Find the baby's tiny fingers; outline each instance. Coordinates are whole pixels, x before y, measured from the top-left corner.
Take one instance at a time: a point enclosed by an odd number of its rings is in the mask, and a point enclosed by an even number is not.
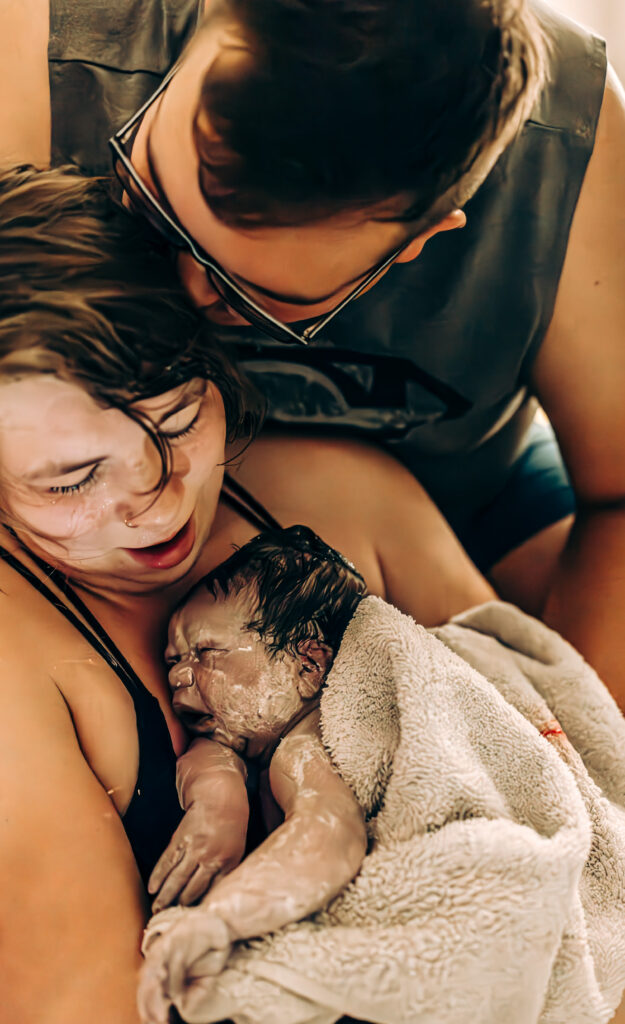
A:
[[[159,959],[149,958],[141,970],[138,989],[138,1004],[141,1020],[147,1024],[168,1024],[170,1001],[166,993],[166,971]]]
[[[170,844],[161,856],[155,866],[149,878],[147,888],[150,894],[157,892],[171,871],[181,862],[185,855],[186,851],[186,847],[181,845],[174,846]]]
[[[183,912],[187,915],[175,927],[169,935],[169,943],[167,959],[167,965],[169,980],[169,993],[172,998],[184,989],[189,968],[196,960],[206,954],[211,948],[211,935],[206,935],[206,916],[204,912],[195,908],[191,908]]]
[[[219,975],[223,970],[229,958],[232,947],[229,944],[227,947],[210,950],[199,957],[187,968],[187,984],[191,984],[194,981],[207,977],[211,977]]]
[[[184,888],[179,894],[178,901],[181,906],[190,906],[203,896],[209,889],[215,876],[215,868],[212,866],[204,866],[198,865],[197,869],[190,878]]]
[[[232,996],[223,994],[218,983],[218,976],[206,976],[199,979],[188,981],[185,991],[178,1008],[185,1014],[185,1019],[196,1020],[206,1019],[208,1009],[213,1020],[229,1020],[235,1011],[232,1002]]]
[[[154,963],[159,954],[161,961],[166,961],[169,940],[169,936],[182,919],[187,916],[188,910],[176,906],[165,909],[153,915],[148,922],[145,928],[141,944],[141,951],[146,959],[150,956],[150,962]]]
[[[183,859],[183,861],[174,868],[164,882],[160,890],[153,901],[152,908],[153,914],[164,908],[169,906],[177,900],[181,891],[185,888],[194,867],[193,863]]]

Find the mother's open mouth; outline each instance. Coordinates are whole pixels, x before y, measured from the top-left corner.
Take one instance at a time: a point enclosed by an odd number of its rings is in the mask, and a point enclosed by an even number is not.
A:
[[[142,547],[124,549],[134,560],[149,568],[170,568],[185,560],[191,552],[195,541],[195,529],[192,516],[178,532],[168,540],[158,544]]]

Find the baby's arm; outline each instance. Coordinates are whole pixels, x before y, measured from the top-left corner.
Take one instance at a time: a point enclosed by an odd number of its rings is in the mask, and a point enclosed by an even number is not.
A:
[[[172,908],[153,918],[146,931],[143,947],[146,957],[140,985],[139,1002],[142,1019],[151,1024],[166,1024],[170,1005],[195,990],[201,1002],[209,997],[214,983],[228,959],[233,941],[273,931],[322,907],[356,875],[366,851],[366,832],[362,812],[352,792],[334,769],[319,737],[319,713],[312,713],[289,733],[275,752],[270,767],[270,782],[274,796],[285,813],[285,820],[243,863],[213,887],[199,906],[189,909]]]
[[[202,902],[201,909],[217,914],[227,925],[234,940],[263,934],[300,919],[319,909],[343,889],[358,871],[366,850],[366,832],[362,812],[352,792],[334,768],[320,740],[318,725],[319,713],[315,711],[289,733],[276,750],[270,765],[270,782],[273,795],[285,814],[285,820],[238,868],[216,885]]]
[[[210,739],[199,738],[194,740],[187,751],[177,761],[177,785],[180,802],[186,813],[153,871],[148,884],[148,892],[157,894],[153,904],[154,913],[175,901],[185,905],[191,904],[206,892],[214,881],[238,865],[245,850],[249,808],[245,784],[246,772],[245,765],[234,751]]]

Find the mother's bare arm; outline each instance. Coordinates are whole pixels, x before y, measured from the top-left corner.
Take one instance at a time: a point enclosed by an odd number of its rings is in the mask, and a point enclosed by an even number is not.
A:
[[[451,528],[421,485],[404,466],[390,457],[381,453],[376,466],[371,501],[371,528],[388,601],[426,626],[441,624],[459,612],[494,598],[495,592],[467,555]]]
[[[4,882],[0,904],[0,958],[3,965],[2,1020],[59,1024],[137,1024],[136,1005],[136,975],[140,960],[139,943],[145,916],[140,879],[119,817],[104,789],[87,764],[79,746],[68,707],[52,679],[35,664],[35,656],[25,647],[19,656],[5,654],[0,665],[0,776],[3,782],[0,804],[0,875]]]
[[[284,526],[303,522],[354,562],[365,577],[370,592],[383,597],[426,626],[439,624],[462,610],[494,598],[494,591],[470,560],[441,513],[412,474],[394,458],[379,448],[360,443],[292,436],[267,436],[254,443],[246,454],[237,476]]]

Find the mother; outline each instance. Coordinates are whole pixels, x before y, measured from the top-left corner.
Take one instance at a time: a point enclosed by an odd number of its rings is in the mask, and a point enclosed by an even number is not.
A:
[[[2,898],[3,1001],[6,1020],[52,1024],[134,1024],[139,935],[147,912],[138,866],[147,872],[177,821],[172,754],[183,751],[186,739],[169,706],[162,656],[164,626],[174,605],[196,580],[257,532],[265,519],[222,489],[225,441],[236,442],[254,422],[246,411],[244,386],[184,302],[164,256],[147,245],[125,213],[111,206],[101,185],[68,174],[21,169],[0,180],[0,472],[1,476],[0,647],[2,651],[0,761],[3,781],[0,875],[11,881]],[[371,589],[428,624],[492,595],[415,479],[381,452],[354,444],[268,437],[252,446],[237,467],[237,479],[285,525],[304,521],[360,566]]]

